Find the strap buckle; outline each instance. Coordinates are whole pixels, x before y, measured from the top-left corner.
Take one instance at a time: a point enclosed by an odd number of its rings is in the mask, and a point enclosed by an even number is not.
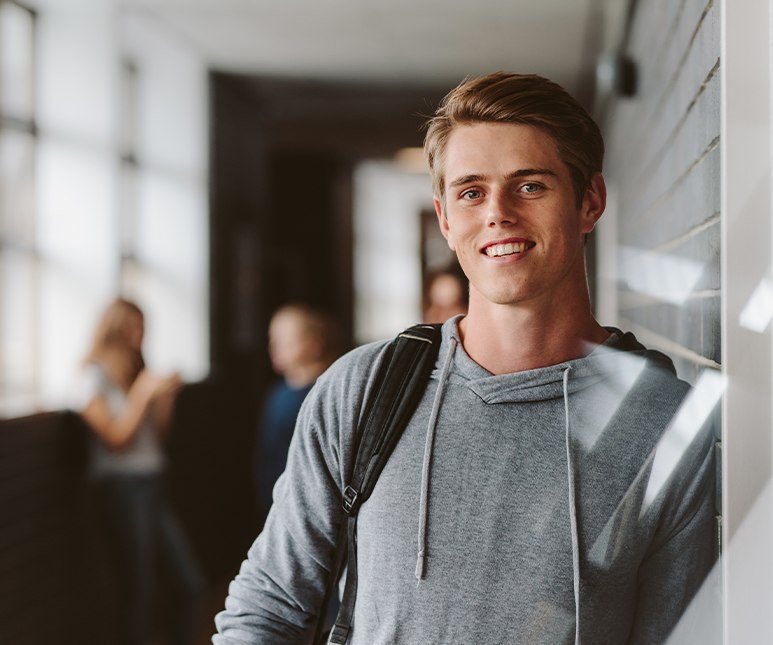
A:
[[[335,644],[341,645],[346,643],[348,639],[348,635],[350,628],[344,625],[336,624],[332,630],[329,642]]]
[[[343,507],[347,514],[351,515],[352,513],[359,494],[355,489],[348,485],[343,492]]]

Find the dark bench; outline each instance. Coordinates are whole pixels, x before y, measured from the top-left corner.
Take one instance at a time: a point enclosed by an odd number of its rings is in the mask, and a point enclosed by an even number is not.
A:
[[[87,430],[77,416],[69,412],[51,412],[16,419],[0,420],[0,643],[34,643],[98,642],[96,635],[109,624],[111,581],[105,571],[106,559],[98,537],[99,525],[94,513],[93,492],[85,478]],[[103,597],[104,605],[95,608],[93,599]]]
[[[19,645],[91,644],[110,645],[116,624],[117,589],[106,533],[99,517],[96,488],[87,476],[89,429],[73,412],[59,411],[0,421],[0,643]],[[250,472],[255,398],[206,381],[188,386],[180,394],[168,448],[170,466],[167,480],[170,496],[208,582],[220,584],[211,612],[222,606],[222,582],[232,577],[258,529]]]

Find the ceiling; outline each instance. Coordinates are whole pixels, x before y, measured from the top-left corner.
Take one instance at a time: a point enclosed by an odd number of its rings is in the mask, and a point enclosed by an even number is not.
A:
[[[621,35],[628,0],[478,0],[337,0],[119,0],[121,12],[139,12],[153,17],[198,50],[211,66],[223,71],[262,75],[432,85],[454,83],[466,75],[501,69],[540,73],[580,94],[592,80],[599,55],[615,47]]]

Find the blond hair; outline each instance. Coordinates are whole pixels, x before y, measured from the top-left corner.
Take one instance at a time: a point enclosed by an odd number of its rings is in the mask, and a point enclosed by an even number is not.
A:
[[[443,174],[444,156],[449,136],[456,126],[477,123],[509,123],[535,126],[551,136],[570,171],[577,202],[581,202],[594,174],[602,171],[604,144],[599,128],[584,108],[561,86],[541,76],[496,72],[485,76],[467,79],[447,94],[428,123],[424,146],[432,178],[434,194],[439,200],[444,201],[445,189]]]
[[[104,366],[124,389],[128,389],[145,366],[144,359],[141,352],[132,347],[130,340],[131,328],[131,318],[138,319],[144,322],[144,315],[139,306],[129,300],[118,298],[109,304],[101,316],[95,330],[90,350],[84,359],[84,363],[98,363]]]

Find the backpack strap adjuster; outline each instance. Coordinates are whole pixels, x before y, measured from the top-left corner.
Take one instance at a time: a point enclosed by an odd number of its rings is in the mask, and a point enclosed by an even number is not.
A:
[[[342,504],[344,509],[348,515],[352,515],[355,509],[355,505],[359,494],[352,486],[347,486],[343,492],[343,499]]]

